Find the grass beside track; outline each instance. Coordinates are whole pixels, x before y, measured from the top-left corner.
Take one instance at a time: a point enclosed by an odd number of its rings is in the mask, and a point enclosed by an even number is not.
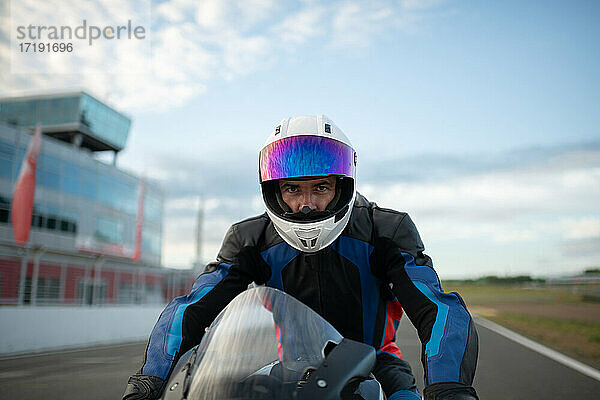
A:
[[[446,292],[457,291],[465,301],[472,313],[484,317],[523,335],[564,353],[600,369],[600,303],[586,302],[582,293],[575,288],[526,287],[515,285],[504,285],[474,284],[469,283],[459,285],[453,284],[443,285]]]

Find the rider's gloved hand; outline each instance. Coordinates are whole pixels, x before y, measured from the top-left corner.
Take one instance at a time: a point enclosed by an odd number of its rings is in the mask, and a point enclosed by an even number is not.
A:
[[[164,380],[158,377],[149,375],[135,374],[129,378],[125,391],[122,397],[122,400],[153,400],[157,399],[161,396],[165,382]]]
[[[424,390],[424,400],[477,400],[479,399],[474,388],[460,383],[450,382],[441,382],[443,383],[438,383],[427,386]]]

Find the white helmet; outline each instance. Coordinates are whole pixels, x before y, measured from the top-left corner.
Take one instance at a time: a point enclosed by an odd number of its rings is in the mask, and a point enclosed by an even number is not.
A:
[[[278,124],[260,152],[259,161],[259,178],[266,210],[280,236],[290,245],[296,249],[305,252],[315,252],[330,245],[343,231],[349,220],[356,194],[355,182],[356,154],[345,134],[325,115],[286,118]],[[283,202],[278,182],[279,179],[305,178],[314,178],[334,175],[337,179],[335,196],[323,212],[311,212],[308,216],[301,213],[292,213],[290,208]]]

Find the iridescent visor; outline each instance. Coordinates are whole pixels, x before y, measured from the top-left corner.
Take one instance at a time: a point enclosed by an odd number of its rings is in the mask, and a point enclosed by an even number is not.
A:
[[[306,135],[289,137],[278,140],[266,146],[260,153],[259,161],[261,182],[272,180],[298,177],[315,176],[342,175],[354,178],[355,162],[354,150],[349,146],[339,141],[326,137]]]

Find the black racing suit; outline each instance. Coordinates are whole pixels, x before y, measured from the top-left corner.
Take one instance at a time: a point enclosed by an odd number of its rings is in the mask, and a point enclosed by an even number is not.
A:
[[[300,300],[327,320],[345,337],[372,345],[377,351],[377,363],[374,372],[389,399],[408,398],[417,391],[413,376],[394,341],[397,326],[404,310],[418,332],[422,345],[422,359],[425,375],[425,397],[434,399],[440,393],[462,392],[476,394],[471,387],[475,371],[478,351],[478,339],[474,324],[458,293],[444,293],[414,224],[407,214],[381,208],[358,194],[349,222],[342,234],[329,246],[314,253],[305,253],[292,248],[280,237],[266,214],[237,223],[227,232],[216,262],[210,263],[194,284],[190,294],[174,299],[162,313],[150,337],[141,374],[166,378],[179,356],[200,342],[206,328],[226,305],[252,282],[280,289]]]

